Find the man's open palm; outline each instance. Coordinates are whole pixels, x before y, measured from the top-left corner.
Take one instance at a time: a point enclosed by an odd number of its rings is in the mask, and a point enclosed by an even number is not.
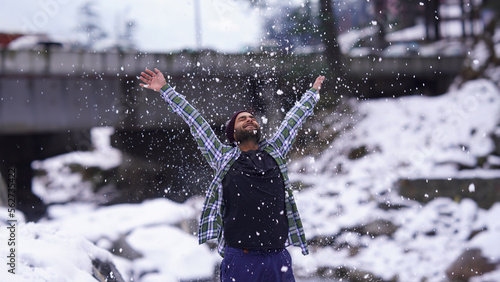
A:
[[[157,91],[158,91],[166,84],[167,84],[165,79],[161,71],[156,68],[155,68],[154,72],[148,69],[145,70],[145,72],[141,72],[141,76],[139,78],[145,83],[140,83],[140,86]]]
[[[321,85],[325,79],[325,76],[318,76],[316,80],[313,85],[313,89],[314,88],[319,91],[321,89]]]

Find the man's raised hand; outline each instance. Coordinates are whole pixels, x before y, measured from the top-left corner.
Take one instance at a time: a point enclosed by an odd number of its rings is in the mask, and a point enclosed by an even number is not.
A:
[[[318,76],[315,81],[313,85],[313,88],[319,91],[321,89],[321,85],[325,79],[325,76]]]
[[[167,84],[167,83],[161,71],[156,68],[155,67],[154,72],[146,68],[145,72],[141,72],[141,76],[139,78],[145,83],[140,83],[140,86],[145,88],[150,89],[157,91],[159,91],[163,86]]]

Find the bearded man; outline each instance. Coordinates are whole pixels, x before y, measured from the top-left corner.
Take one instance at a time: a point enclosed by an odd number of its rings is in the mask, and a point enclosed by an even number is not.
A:
[[[215,172],[206,196],[200,220],[198,236],[200,245],[211,239],[218,239],[218,252],[223,258],[221,265],[221,281],[295,281],[293,273],[291,256],[285,247],[292,245],[300,247],[304,255],[308,254],[307,244],[301,220],[297,209],[287,171],[286,156],[290,150],[299,130],[307,117],[313,114],[313,109],[319,99],[319,92],[325,76],[318,76],[313,85],[289,111],[275,134],[267,140],[261,140],[261,128],[253,113],[245,110],[236,112],[231,118],[226,127],[226,136],[230,144],[222,143],[207,122],[193,106],[167,83],[162,73],[157,68],[153,71],[146,69],[141,75],[142,87],[160,92],[161,96],[169,105],[171,110],[181,116],[189,126],[201,152]]]

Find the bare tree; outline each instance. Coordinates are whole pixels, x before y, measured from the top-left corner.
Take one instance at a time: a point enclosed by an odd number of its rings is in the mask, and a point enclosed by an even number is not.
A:
[[[338,34],[338,30],[336,22],[335,15],[333,11],[333,0],[320,0],[320,9],[319,14],[321,25],[320,27],[324,38],[323,41],[325,48],[324,55],[328,64],[329,69],[333,75],[339,77],[343,76],[343,65],[344,67],[343,57],[337,40]]]
[[[317,11],[317,16],[319,19],[319,36],[324,46],[323,56],[324,56],[329,71],[335,76],[340,76],[343,72],[343,57],[337,40],[338,30],[334,12],[333,11],[333,0],[319,0],[319,11]],[[270,4],[263,0],[247,0],[254,6],[266,7]],[[307,0],[302,5],[307,8],[304,10],[310,10],[311,5],[311,1]]]
[[[475,45],[482,44],[487,48],[482,55],[487,59],[481,60],[477,63],[474,57],[470,57],[466,58],[464,66],[459,75],[456,79],[455,83],[459,86],[468,81],[483,78],[490,79],[500,86],[500,82],[496,77],[494,70],[500,66],[500,55],[495,47],[496,43],[495,34],[499,23],[498,18],[500,15],[500,3],[496,0],[484,0],[481,8],[490,15],[485,18],[484,31],[474,39],[476,40]]]
[[[83,32],[86,37],[86,43],[83,44],[85,48],[89,49],[97,42],[107,37],[108,36],[104,29],[100,23],[100,16],[95,10],[94,6],[94,2],[89,1],[83,4],[80,9],[80,22],[77,29],[78,31]]]

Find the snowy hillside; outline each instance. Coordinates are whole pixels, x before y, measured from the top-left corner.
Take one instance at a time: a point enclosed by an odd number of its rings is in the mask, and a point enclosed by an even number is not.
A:
[[[309,239],[316,238],[319,244],[329,246],[320,248],[310,257],[302,258],[295,252],[296,271],[301,270],[307,273],[316,272],[318,267],[332,271],[339,267],[370,273],[387,281],[397,277],[399,281],[420,281],[425,278],[434,281],[446,280],[445,271],[460,254],[468,249],[479,248],[484,256],[496,264],[500,263],[500,224],[494,219],[500,217],[500,202],[487,210],[480,209],[474,201],[466,198],[457,202],[447,198],[436,198],[426,205],[400,197],[396,180],[418,178],[430,179],[483,178],[500,178],[500,158],[491,154],[496,148],[490,136],[500,136],[500,92],[490,81],[480,80],[466,84],[459,90],[437,97],[409,97],[361,102],[356,103],[358,119],[353,130],[345,132],[326,150],[317,156],[310,156],[292,165],[292,181],[296,181],[307,187],[297,197]],[[349,152],[360,147],[366,148],[364,156],[353,160],[348,158]],[[499,270],[484,276],[485,281],[500,280]],[[470,183],[470,193],[483,188]],[[486,157],[487,163],[479,165],[477,160]],[[482,230],[477,236],[473,233]]]

